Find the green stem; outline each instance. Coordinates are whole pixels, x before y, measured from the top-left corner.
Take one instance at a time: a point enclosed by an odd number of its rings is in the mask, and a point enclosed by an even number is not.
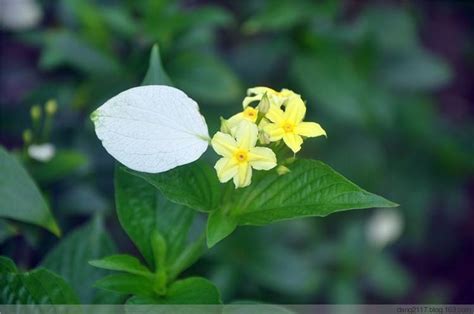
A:
[[[172,266],[168,271],[168,281],[171,282],[175,280],[179,275],[183,271],[192,265],[207,252],[206,237],[206,231],[204,230],[197,240],[185,248],[185,250],[181,253]]]
[[[153,283],[154,291],[159,295],[165,295],[167,286],[167,272],[166,265],[167,247],[166,242],[164,238],[158,231],[153,231],[151,238],[151,246],[153,254],[155,266],[154,273],[155,274]]]

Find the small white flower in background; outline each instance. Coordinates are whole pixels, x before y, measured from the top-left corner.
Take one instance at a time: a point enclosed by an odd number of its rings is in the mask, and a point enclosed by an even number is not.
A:
[[[47,162],[49,161],[54,157],[55,153],[55,146],[50,143],[46,143],[44,144],[40,144],[38,145],[34,144],[29,146],[28,149],[28,154],[31,158],[41,162]]]
[[[35,0],[0,0],[0,26],[5,29],[16,30],[21,30],[30,29],[38,25],[42,17],[42,13],[41,8]]]
[[[198,104],[183,92],[173,87],[161,85],[151,85],[132,88],[121,93],[112,98],[92,113],[91,118],[94,123],[97,136],[108,153],[124,165],[131,169],[144,172],[153,173],[164,172],[178,166],[190,163],[196,160],[206,151],[210,140],[207,126],[204,117],[200,114]]]
[[[368,222],[366,231],[369,243],[375,247],[382,248],[398,239],[401,234],[403,227],[403,220],[398,210],[394,209],[386,208],[384,209],[379,209],[373,214],[371,218]]]

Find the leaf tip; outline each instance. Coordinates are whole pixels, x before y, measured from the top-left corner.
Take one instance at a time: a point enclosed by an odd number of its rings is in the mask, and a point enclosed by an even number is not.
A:
[[[52,220],[49,225],[48,228],[56,237],[60,238],[62,236],[62,232],[58,225],[57,225],[56,221]]]

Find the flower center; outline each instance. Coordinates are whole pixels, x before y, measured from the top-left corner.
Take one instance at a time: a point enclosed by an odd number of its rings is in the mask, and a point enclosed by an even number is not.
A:
[[[292,133],[294,130],[294,126],[293,124],[289,122],[285,122],[282,126],[283,130],[287,133]]]
[[[257,118],[258,114],[258,110],[254,108],[250,107],[247,107],[244,111],[243,113],[244,117],[252,122],[255,122]]]
[[[248,151],[243,149],[239,149],[235,151],[234,156],[240,164],[241,163],[246,162],[248,159]]]

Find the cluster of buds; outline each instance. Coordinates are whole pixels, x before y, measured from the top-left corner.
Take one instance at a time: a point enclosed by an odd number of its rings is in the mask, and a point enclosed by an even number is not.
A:
[[[37,105],[32,106],[30,110],[30,115],[32,122],[32,128],[23,131],[23,140],[29,157],[42,162],[46,162],[52,159],[55,154],[55,147],[50,143],[48,143],[50,136],[54,115],[56,114],[58,107],[56,100],[48,100],[43,106]]]

